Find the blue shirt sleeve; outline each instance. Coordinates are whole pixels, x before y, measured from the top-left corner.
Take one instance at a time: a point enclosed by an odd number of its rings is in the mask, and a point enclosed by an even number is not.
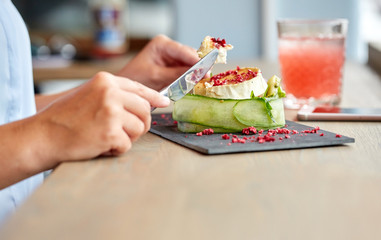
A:
[[[2,0],[0,6],[0,125],[28,117],[36,113],[34,97],[30,42],[26,27],[20,15],[15,8],[10,0]],[[0,225],[14,210],[19,205],[42,183],[43,177],[42,173],[31,177],[0,191]]]

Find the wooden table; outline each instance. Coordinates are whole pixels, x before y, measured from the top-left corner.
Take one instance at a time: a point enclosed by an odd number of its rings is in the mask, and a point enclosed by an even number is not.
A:
[[[191,239],[301,239],[305,240],[324,239],[381,239],[381,122],[307,122],[307,124],[356,138],[355,144],[333,147],[210,156],[203,155],[149,133],[135,143],[131,151],[118,158],[107,158],[62,164],[50,175],[46,181],[18,210],[2,229],[0,239]],[[381,79],[364,66],[350,63],[346,65],[342,106],[349,107],[381,107]],[[260,66],[266,78],[278,71],[276,65],[260,61],[245,61],[219,67],[227,69],[236,66]],[[296,113],[288,110],[287,118],[293,120]]]

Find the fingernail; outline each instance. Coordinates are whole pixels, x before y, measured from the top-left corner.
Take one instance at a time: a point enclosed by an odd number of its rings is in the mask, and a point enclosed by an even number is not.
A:
[[[162,104],[165,105],[169,105],[170,103],[170,99],[167,97],[163,96],[162,100]]]

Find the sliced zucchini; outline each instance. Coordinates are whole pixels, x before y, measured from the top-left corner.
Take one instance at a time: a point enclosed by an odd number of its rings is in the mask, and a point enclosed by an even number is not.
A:
[[[244,128],[251,126],[264,129],[279,127],[285,125],[283,104],[281,99],[270,100],[268,103],[271,107],[272,119],[269,115],[268,110],[263,99],[232,100],[233,99],[223,100],[196,95],[188,95],[174,103],[173,119],[178,121],[178,127],[180,131],[187,132],[198,132],[210,127],[216,132],[239,132]]]
[[[233,109],[233,114],[239,122],[245,125],[263,128],[271,128],[280,127],[285,125],[285,121],[283,103],[281,99],[277,99],[269,101],[271,108],[272,118],[271,118],[265,105],[266,104],[264,100],[256,99],[250,99],[248,100],[242,100],[237,103]]]
[[[196,95],[187,95],[180,100],[175,102],[174,107],[173,114],[173,119],[179,122],[185,122],[208,126],[212,126],[212,127],[229,129],[233,131],[239,131],[248,126],[241,123],[237,120],[233,114],[233,108],[239,100],[223,100],[212,98]]]

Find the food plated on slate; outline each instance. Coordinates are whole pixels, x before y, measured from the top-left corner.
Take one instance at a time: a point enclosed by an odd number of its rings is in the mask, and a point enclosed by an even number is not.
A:
[[[215,132],[240,132],[244,129],[250,127],[254,127],[262,129],[270,129],[285,126],[285,121],[283,103],[282,98],[286,96],[280,85],[281,79],[274,75],[267,81],[263,78],[262,73],[259,68],[252,67],[246,68],[238,68],[204,78],[197,83],[192,92],[174,103],[173,117],[178,123],[178,129],[183,132],[199,132],[207,129],[211,129]],[[214,48],[218,48],[219,55],[215,63],[226,63],[226,52],[234,47],[228,43],[223,39],[217,39],[207,36],[202,43],[198,52],[200,57],[204,56]]]

